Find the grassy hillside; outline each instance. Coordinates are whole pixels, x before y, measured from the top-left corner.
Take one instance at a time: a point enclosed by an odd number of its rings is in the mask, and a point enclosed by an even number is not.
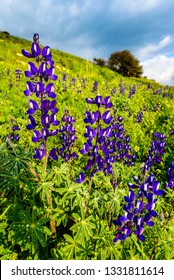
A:
[[[139,146],[140,138],[146,146],[147,144],[146,137],[149,136],[159,127],[161,132],[166,132],[166,126],[168,126],[167,134],[173,120],[173,88],[163,86],[153,81],[143,78],[126,78],[106,68],[102,68],[88,61],[72,55],[56,50],[52,50],[53,56],[55,63],[55,72],[58,76],[58,80],[55,84],[56,86],[57,100],[61,116],[65,107],[71,110],[71,114],[77,118],[77,125],[83,118],[85,111],[85,98],[94,96],[98,93],[104,96],[111,94],[113,103],[120,114],[124,117],[128,132],[134,140],[135,146]],[[1,137],[5,135],[6,131],[6,127],[9,122],[9,116],[11,115],[20,123],[25,125],[26,119],[25,112],[27,108],[27,100],[23,93],[25,89],[26,79],[23,72],[28,69],[28,59],[22,56],[21,51],[23,49],[30,51],[31,45],[31,41],[15,37],[10,35],[6,32],[0,32],[0,88],[0,104],[2,109],[0,113]],[[135,121],[140,111],[144,112],[142,123],[136,123]],[[15,69],[20,69],[22,73],[19,83],[16,79]],[[136,94],[129,98],[128,97],[131,90],[134,85],[136,86]],[[98,82],[98,86],[97,91],[92,91],[94,82]],[[121,86],[124,90],[124,93],[120,93]],[[150,89],[147,88],[150,82]],[[62,79],[66,76],[66,81]],[[144,134],[141,133],[144,129]],[[75,84],[73,81],[75,78]]]
[[[0,32],[0,188],[0,204],[2,211],[0,215],[0,259],[7,259],[149,259],[174,259],[174,219],[173,214],[174,196],[172,187],[167,189],[166,184],[174,178],[167,171],[174,157],[174,87],[163,86],[154,81],[143,78],[126,78],[106,68],[102,68],[84,59],[56,50],[52,50],[55,69],[55,73],[59,78],[54,82],[56,97],[45,96],[42,91],[41,97],[34,93],[30,96],[25,96],[26,82],[30,79],[25,76],[24,71],[28,70],[28,62],[36,60],[24,57],[21,52],[22,48],[30,52],[31,42],[11,35],[6,32]],[[140,198],[142,209],[134,210],[140,222],[147,213],[142,229],[147,240],[135,231],[140,228],[136,218],[131,222],[132,234],[126,229],[127,239],[123,242],[119,240],[114,244],[114,236],[119,236],[120,232],[117,222],[112,222],[126,211],[124,205],[132,199],[136,209]],[[67,109],[73,118],[74,131],[65,131],[71,135],[75,132],[76,138],[71,148],[77,157],[66,160],[61,153],[62,141],[66,141],[68,136],[64,135],[61,125],[65,125],[63,116]],[[155,174],[156,180],[153,187],[149,186],[150,196],[144,190],[144,196],[135,189],[136,201],[128,183],[133,183],[133,175],[140,178],[140,189],[145,188],[143,183],[151,173]],[[58,158],[53,162],[47,154],[41,160],[33,159],[34,151],[39,141],[44,139],[45,151],[55,147]],[[52,130],[51,114],[55,114],[55,109],[51,101],[54,97],[56,101],[56,116],[59,121],[57,135],[53,129],[49,138],[45,140],[48,119]],[[42,131],[42,135],[26,127],[29,123],[29,114],[36,116],[37,122],[36,129]],[[14,140],[10,133],[15,124],[21,129],[16,131],[19,135],[16,145],[9,142]],[[102,97],[103,103],[89,103],[97,96]],[[90,145],[84,145],[87,138],[93,137],[90,144],[95,145],[93,151]],[[142,169],[145,164],[151,164],[151,158],[155,158],[153,163],[149,170]],[[107,164],[112,167],[112,171],[107,173],[105,168]],[[29,105],[31,110],[36,107],[36,112],[26,113]],[[163,192],[156,190],[158,181]],[[126,160],[131,155],[132,162],[128,165]],[[43,105],[43,98],[48,98],[47,105]],[[83,171],[86,179],[80,181]],[[45,109],[48,104],[52,104],[53,108]],[[148,203],[148,207],[142,206],[142,202]],[[154,227],[150,219],[156,220]],[[154,197],[161,196],[157,202]],[[93,177],[94,170],[97,166],[96,173]],[[20,68],[20,74],[15,73]],[[174,169],[172,164],[170,172]],[[147,219],[150,212],[151,217]],[[43,146],[38,147],[42,150]]]

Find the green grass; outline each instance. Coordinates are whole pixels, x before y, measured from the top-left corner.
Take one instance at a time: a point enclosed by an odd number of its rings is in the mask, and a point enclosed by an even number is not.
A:
[[[21,51],[23,49],[30,51],[31,42],[11,35],[6,32],[0,32],[0,155],[0,181],[1,195],[0,204],[2,211],[0,215],[0,259],[133,259],[174,259],[173,211],[173,194],[171,190],[166,191],[164,197],[160,198],[157,207],[158,216],[154,227],[145,229],[146,240],[143,244],[133,236],[129,238],[124,242],[112,243],[116,230],[112,223],[112,219],[116,218],[119,213],[123,214],[124,196],[128,194],[127,182],[131,182],[134,175],[141,176],[141,166],[147,159],[149,149],[155,132],[165,133],[166,139],[166,147],[162,162],[154,167],[152,171],[161,183],[160,188],[165,189],[168,165],[174,157],[174,147],[173,136],[169,134],[174,126],[174,87],[167,87],[156,82],[145,78],[131,78],[123,77],[107,68],[102,68],[84,59],[51,48],[55,65],[55,73],[58,77],[55,86],[56,99],[58,108],[57,119],[61,120],[65,107],[76,120],[74,125],[77,133],[77,138],[74,148],[79,157],[77,161],[72,161],[66,165],[60,157],[58,162],[49,164],[47,175],[43,174],[43,163],[33,159],[32,155],[36,144],[31,141],[33,133],[27,130],[28,118],[26,114],[29,99],[24,94],[27,79],[24,74],[30,60],[22,56]],[[91,194],[88,190],[89,179],[82,184],[77,184],[76,180],[79,174],[83,169],[86,160],[79,150],[83,148],[85,128],[84,120],[86,108],[86,98],[95,97],[98,93],[104,97],[111,95],[111,100],[118,116],[123,116],[126,134],[130,137],[130,144],[133,151],[136,155],[136,161],[133,167],[126,166],[119,162],[114,163],[115,176],[119,185],[114,192],[111,182],[111,175],[105,176],[100,172],[94,176],[92,183]],[[15,151],[7,149],[5,143],[9,130],[11,117],[20,127],[20,139],[19,146],[14,146]],[[50,234],[49,214],[57,222],[57,241],[52,240]],[[53,193],[53,210],[48,207],[46,198],[49,192]],[[15,71],[18,67],[22,72],[20,82],[16,80]],[[49,140],[49,145],[59,145],[58,136]],[[129,99],[129,93],[133,85],[136,85],[136,93]],[[141,122],[136,121],[139,111],[143,111],[143,118]],[[98,81],[98,91],[92,91],[94,81]],[[119,87],[121,83],[125,90],[124,94],[120,94]],[[31,236],[27,239],[26,227],[31,228],[28,232]],[[62,81],[63,73],[67,75],[67,81]],[[35,172],[41,177],[40,181],[34,176]],[[76,83],[72,85],[72,78],[76,79]],[[112,95],[113,87],[117,91]],[[93,110],[93,106],[88,105],[89,109]],[[151,89],[147,88],[150,81]],[[33,95],[31,99],[38,100]],[[82,80],[85,79],[85,87]]]

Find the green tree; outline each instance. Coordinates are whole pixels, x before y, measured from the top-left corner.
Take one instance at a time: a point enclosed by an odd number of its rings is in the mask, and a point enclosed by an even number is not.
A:
[[[140,66],[140,61],[136,58],[134,56],[129,50],[125,50],[121,51],[118,51],[111,54],[108,61],[108,67],[114,71],[119,73],[124,76],[131,77],[140,77],[143,73],[143,69],[141,64]]]
[[[97,58],[99,59],[95,58],[94,57],[94,62],[95,64],[100,66],[103,67],[107,65],[107,62],[102,58]]]

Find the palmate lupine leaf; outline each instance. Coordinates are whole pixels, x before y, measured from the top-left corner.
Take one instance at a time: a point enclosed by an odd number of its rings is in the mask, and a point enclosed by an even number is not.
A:
[[[65,240],[68,244],[66,246],[62,248],[62,252],[66,255],[66,259],[70,260],[73,259],[81,259],[86,260],[84,259],[89,259],[88,256],[91,252],[91,246],[87,246],[87,244],[86,243],[84,247],[69,235],[67,234],[62,235],[64,236]]]
[[[11,229],[15,232],[13,236],[14,240],[17,242],[21,242],[21,245],[24,246],[28,243],[31,244],[36,250],[38,247],[38,243],[40,243],[44,248],[46,245],[46,239],[44,234],[49,235],[51,234],[51,232],[45,225],[49,219],[44,217],[38,220],[33,211],[31,216],[25,211],[21,210],[19,214],[19,216],[22,221],[20,222],[15,222],[11,225]]]
[[[4,189],[5,190],[4,193],[6,195],[14,188],[18,194],[19,190],[19,176],[14,175],[14,174],[3,172],[0,175],[0,189]]]
[[[75,240],[81,244],[84,245],[86,241],[90,240],[93,235],[93,231],[96,227],[94,223],[90,221],[94,218],[93,217],[92,215],[85,219],[84,221],[84,219],[72,226],[70,229],[74,232],[75,236]]]
[[[7,205],[9,206],[4,210],[0,216],[0,220],[6,219],[5,218],[5,216],[6,214],[13,204],[9,204],[11,205]]]
[[[9,172],[13,171],[14,173],[19,174],[20,170],[23,169],[25,170],[28,169],[28,159],[25,157],[20,156],[16,155],[11,155],[7,157],[6,156],[6,161],[3,165],[3,168],[7,170],[9,171],[7,172]]]

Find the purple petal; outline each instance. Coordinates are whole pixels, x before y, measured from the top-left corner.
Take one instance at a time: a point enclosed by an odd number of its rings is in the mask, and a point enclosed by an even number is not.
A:
[[[50,131],[49,135],[52,136],[53,136],[57,135],[58,131],[58,129],[52,131]]]
[[[53,113],[49,118],[49,122],[53,125],[55,126],[59,125],[60,121],[56,120],[56,114]]]
[[[41,50],[39,44],[34,42],[33,44],[32,42],[32,46],[31,49],[32,55],[33,57],[37,57],[41,54]]]
[[[40,93],[43,93],[44,91],[44,84],[42,82],[38,82],[36,86],[36,91]]]
[[[156,217],[157,216],[157,212],[153,210],[150,210],[149,212],[152,216]]]
[[[89,104],[94,104],[94,99],[92,98],[86,98],[86,102]]]
[[[49,120],[49,115],[47,114],[43,114],[41,117],[41,119],[42,125],[47,127],[48,129],[50,125]]]
[[[108,97],[105,97],[103,101],[103,106],[104,104],[105,108],[111,108],[112,107],[112,103],[110,101],[110,96],[106,96]]]
[[[41,139],[41,135],[39,131],[35,130],[33,130],[34,136],[32,139],[33,142],[37,142]]]
[[[142,235],[137,235],[138,239],[142,241],[143,243],[145,241],[145,237]]]
[[[42,129],[42,136],[45,141],[46,141],[50,134],[47,128],[43,128],[45,129]]]
[[[34,63],[30,62],[28,64],[29,71],[30,71],[32,75],[37,75],[38,74],[38,70]]]
[[[154,222],[150,221],[145,223],[149,226],[154,226]]]
[[[32,78],[33,76],[31,72],[29,71],[24,71],[25,76],[28,78]]]
[[[163,190],[157,190],[156,192],[155,190],[155,195],[161,196],[165,193],[164,192]]]
[[[95,104],[99,106],[97,107],[100,107],[102,103],[102,96],[97,95],[95,98]]]
[[[90,149],[90,147],[88,143],[84,143],[84,148],[81,150],[79,151],[83,154],[86,154]]]
[[[52,54],[50,50],[50,47],[49,46],[45,46],[42,50],[42,56],[47,60],[51,60],[52,56]]]
[[[50,101],[48,100],[43,100],[41,104],[41,109],[45,112],[43,113],[47,113],[50,107]]]
[[[85,180],[85,176],[83,172],[80,172],[80,176],[79,177],[76,181],[77,183],[81,183]]]
[[[26,57],[31,58],[32,57],[31,53],[27,52],[29,51],[23,50],[22,49],[22,54]]]
[[[36,147],[35,152],[35,156],[34,154],[33,158],[41,160],[46,154],[45,149],[37,149]]]
[[[107,110],[107,111],[103,113],[102,118],[103,121],[107,124],[109,124],[112,119],[112,117],[110,115],[110,110]]]
[[[49,157],[50,157],[54,160],[58,160],[57,151],[56,147],[55,149],[54,147],[50,152]]]
[[[42,62],[42,63],[39,68],[39,72],[41,75],[45,75],[47,69],[47,65],[46,62]]]
[[[56,94],[53,92],[49,92],[48,95],[48,97],[52,98],[56,98]]]

